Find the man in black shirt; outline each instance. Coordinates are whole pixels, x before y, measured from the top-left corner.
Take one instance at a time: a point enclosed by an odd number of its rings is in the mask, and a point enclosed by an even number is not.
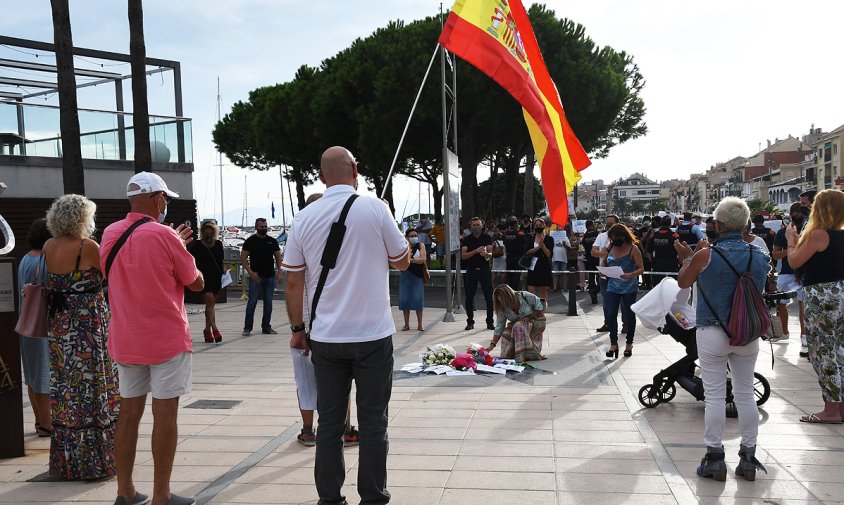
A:
[[[462,264],[466,271],[464,275],[464,286],[466,295],[465,306],[467,317],[466,330],[472,330],[474,326],[474,298],[479,281],[486,302],[487,314],[486,320],[487,329],[494,330],[491,269],[490,271],[489,260],[492,255],[492,238],[483,232],[483,222],[479,217],[474,217],[470,220],[469,227],[470,234],[463,239],[461,250]]]
[[[652,271],[663,272],[679,272],[679,267],[678,255],[673,243],[679,239],[679,235],[671,230],[671,218],[665,215],[662,219],[661,226],[653,232],[647,244],[647,251],[652,257]],[[652,280],[654,285],[658,284],[664,277],[663,275],[654,275]]]
[[[770,228],[764,226],[765,219],[763,215],[760,214],[753,217],[752,221],[754,225],[750,232],[763,239],[763,240],[768,248],[769,255],[773,252],[774,240],[776,233]]]
[[[263,312],[261,325],[263,334],[277,334],[270,325],[271,319],[273,295],[277,283],[281,283],[281,266],[282,260],[278,243],[275,239],[267,234],[268,227],[266,218],[258,218],[255,222],[255,234],[247,238],[242,247],[241,256],[241,264],[248,277],[249,290],[243,333],[245,337],[251,333],[259,294],[263,296]],[[278,273],[275,272],[278,265]]]
[[[503,233],[503,243],[505,248],[506,258],[506,268],[511,271],[515,270],[519,270],[518,262],[525,249],[525,236],[523,232],[519,230],[519,220],[514,216],[510,216],[506,230]],[[515,291],[520,290],[520,282],[521,272],[507,272],[507,284]]]

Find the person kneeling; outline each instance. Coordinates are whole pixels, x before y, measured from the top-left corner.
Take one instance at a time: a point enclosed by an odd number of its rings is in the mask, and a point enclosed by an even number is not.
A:
[[[538,296],[526,291],[514,291],[508,284],[503,284],[496,287],[493,294],[493,306],[497,321],[495,327],[494,335],[488,347],[489,352],[502,340],[500,357],[504,359],[514,359],[518,362],[546,359],[541,353],[542,347],[543,334],[546,327],[546,321],[543,302]]]

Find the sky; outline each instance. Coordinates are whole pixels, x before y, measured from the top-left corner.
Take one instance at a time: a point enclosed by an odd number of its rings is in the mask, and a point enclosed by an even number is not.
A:
[[[544,3],[559,15],[580,23],[595,42],[633,55],[646,82],[642,95],[647,108],[648,135],[613,148],[606,159],[597,159],[583,172],[584,180],[602,179],[607,182],[639,171],[656,180],[688,177],[722,161],[754,154],[770,140],[807,134],[812,124],[828,132],[844,123],[840,27],[844,14],[844,2],[828,0],[798,4],[782,1],[723,1],[698,2],[606,0],[549,0]],[[223,114],[255,88],[290,80],[300,65],[314,66],[393,19],[413,20],[437,13],[441,3],[430,0],[379,0],[295,2],[288,0],[144,0],[147,56],[181,61],[185,116],[193,119],[194,194],[201,218],[220,215],[219,170],[211,134],[216,119],[218,77]],[[262,173],[237,168],[223,160],[225,224],[240,224],[246,196],[249,222],[261,214],[269,218],[271,201],[278,210],[273,224],[281,224],[281,187],[277,171]],[[128,53],[126,2],[111,0],[74,0],[70,2],[74,42],[76,46]],[[50,0],[3,0],[4,13],[0,21],[0,34],[52,42]],[[429,209],[427,188],[409,180],[396,178],[394,192],[398,216]],[[171,75],[149,77],[150,113],[173,115]],[[113,108],[98,87],[80,91],[80,106]],[[0,58],[27,57],[0,46]],[[105,69],[129,74],[128,65]],[[306,194],[323,190],[319,184],[306,189]],[[90,62],[77,61],[78,66],[94,67]]]

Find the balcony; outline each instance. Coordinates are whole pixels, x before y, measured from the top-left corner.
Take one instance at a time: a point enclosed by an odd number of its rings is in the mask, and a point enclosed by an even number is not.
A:
[[[54,106],[0,101],[0,155],[27,156],[54,158],[62,158],[59,108]],[[134,132],[131,113],[84,109],[78,111],[81,135],[82,159],[134,161]],[[153,162],[192,164],[192,142],[191,119],[167,116],[149,115],[152,156]]]

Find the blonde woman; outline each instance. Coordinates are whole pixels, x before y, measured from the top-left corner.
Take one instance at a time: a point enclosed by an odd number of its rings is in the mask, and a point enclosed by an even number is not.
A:
[[[197,268],[202,273],[205,280],[205,286],[202,293],[205,306],[205,327],[203,331],[204,341],[208,343],[218,343],[222,341],[222,336],[216,324],[215,311],[215,301],[217,294],[221,289],[221,277],[224,272],[223,260],[224,256],[223,244],[219,239],[219,227],[212,221],[206,221],[200,227],[200,240],[191,243],[188,248],[190,253],[194,256]]]
[[[115,475],[114,432],[116,425],[116,408],[119,400],[117,374],[107,350],[107,337],[110,314],[102,290],[103,275],[101,271],[98,244],[93,240],[95,204],[83,196],[71,194],[55,199],[47,213],[47,226],[53,237],[44,245],[49,285],[53,290],[49,311],[50,392],[51,399],[52,430],[49,464],[50,476],[71,480],[88,480]]]
[[[786,230],[788,263],[795,269],[803,269],[802,282],[804,290],[805,322],[809,359],[817,374],[824,402],[824,411],[801,417],[800,422],[841,424],[844,419],[844,335],[844,234],[844,193],[837,190],[822,190],[815,198],[807,225],[799,236],[793,223]]]
[[[494,289],[493,296],[493,306],[496,317],[496,322],[493,338],[490,342],[488,348],[490,352],[501,342],[500,357],[521,362],[546,359],[541,353],[546,321],[543,302],[538,296],[526,291],[514,291],[508,284],[501,284]]]

